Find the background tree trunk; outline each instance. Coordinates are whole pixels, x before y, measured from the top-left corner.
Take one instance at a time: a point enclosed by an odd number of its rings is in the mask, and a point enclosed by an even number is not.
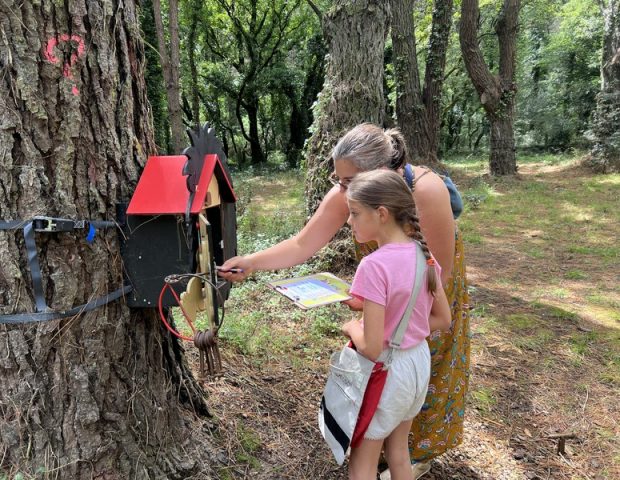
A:
[[[415,0],[391,0],[392,14],[392,42],[394,50],[394,65],[396,89],[396,114],[399,126],[405,137],[412,162],[416,164],[438,165],[438,155],[441,114],[441,98],[447,51],[453,12],[453,0],[436,0],[434,4],[431,35],[429,41],[423,90],[421,89],[417,59],[414,14]]]
[[[477,37],[479,12],[478,0],[462,0],[460,35],[461,48],[466,69],[479,96],[490,123],[491,137],[490,172],[494,175],[514,174],[517,170],[515,153],[514,132],[514,99],[516,91],[515,77],[516,55],[516,41],[520,0],[505,0],[496,23],[496,30],[499,46],[499,75],[493,75],[484,61]]]
[[[591,154],[591,166],[597,171],[606,173],[620,171],[620,11],[620,2],[616,0],[607,0],[603,5],[603,14],[605,21],[602,58],[601,65],[601,90],[597,97],[597,106],[593,123],[594,143]]]
[[[146,64],[144,76],[146,77],[146,82],[151,115],[155,132],[154,132],[157,149],[162,152],[171,151],[170,139],[170,130],[166,89],[158,51],[154,48],[145,48],[145,59]],[[158,39],[155,25],[153,8],[151,0],[143,0],[140,16],[144,42],[148,45],[157,45]]]
[[[319,111],[314,121],[313,134],[309,140],[306,152],[307,172],[306,197],[308,212],[312,214],[331,185],[327,179],[333,168],[330,157],[332,149],[340,137],[349,129],[362,122],[369,122],[381,125],[383,121],[384,107],[383,84],[383,62],[385,38],[390,16],[389,2],[378,0],[335,0],[333,6],[323,17],[323,31],[329,53],[324,85],[319,97]]]
[[[179,40],[178,5],[178,0],[169,0],[169,13],[170,53],[168,53],[168,43],[166,39],[162,18],[160,0],[152,0],[153,4],[155,25],[156,27],[161,64],[165,82],[168,102],[168,113],[170,117],[171,133],[171,139],[174,151],[170,154],[180,154],[187,145],[187,137],[183,123],[180,94],[179,70],[180,66]]]
[[[194,446],[202,444],[200,433],[187,431],[184,404],[200,415],[208,415],[202,389],[192,380],[178,343],[170,339],[151,310],[130,311],[120,300],[70,319],[19,325],[0,325],[0,471],[34,478],[37,472],[57,478],[200,478],[199,472],[209,472],[210,450],[201,450],[199,463]],[[32,3],[7,0],[0,5],[0,220],[29,219],[38,214],[79,219],[115,219],[115,203],[129,199],[147,155],[154,147],[152,126],[149,121],[144,78],[144,53],[134,1],[100,3],[79,1],[63,2],[42,1],[35,9]],[[86,243],[83,231],[36,235],[47,305],[60,311],[85,303],[121,286],[122,278],[117,232],[99,230],[93,243]],[[0,314],[35,311],[22,231],[4,231],[0,233]]]
[[[259,130],[259,101],[257,97],[250,93],[246,102],[242,102],[247,113],[249,128],[249,133],[247,137],[250,144],[251,158],[252,164],[261,164],[266,161],[266,157],[263,151]],[[245,131],[243,127],[241,131]]]
[[[200,89],[198,83],[198,70],[196,58],[196,53],[199,35],[198,28],[202,18],[203,2],[199,1],[193,1],[190,13],[191,16],[187,44],[188,60],[190,72],[190,86],[191,88],[189,92],[192,116],[191,122],[193,127],[199,128],[201,124],[200,119],[200,97],[199,99]]]

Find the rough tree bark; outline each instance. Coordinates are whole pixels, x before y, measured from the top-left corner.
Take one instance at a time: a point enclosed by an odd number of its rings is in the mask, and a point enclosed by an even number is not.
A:
[[[168,104],[168,114],[170,118],[171,131],[171,138],[174,151],[168,153],[180,154],[187,145],[187,136],[184,129],[181,105],[179,72],[180,64],[180,51],[178,12],[178,0],[169,0],[169,16],[170,50],[168,54],[168,45],[165,34],[162,17],[160,0],[152,0],[155,23],[158,41],[158,48],[160,55],[160,61],[166,85]]]
[[[189,478],[208,478],[209,451],[201,451],[200,463],[192,445],[202,443],[199,431],[188,432],[189,415],[208,415],[202,389],[194,382],[178,343],[170,339],[151,310],[130,311],[121,300],[69,319],[17,325],[0,324],[0,471],[11,477],[18,471],[26,478]],[[154,151],[152,126],[148,120],[144,70],[144,54],[135,2],[42,1],[37,3],[8,0],[0,2],[0,220],[29,219],[38,214],[77,219],[115,219],[115,202],[128,201],[148,152]],[[63,311],[119,288],[122,281],[117,232],[99,230],[93,243],[86,243],[83,230],[72,233],[35,234],[47,305]],[[0,236],[0,314],[34,312],[33,297],[22,231],[1,231]]]
[[[599,173],[620,172],[620,0],[608,0],[601,3],[603,16],[605,20],[602,58],[601,65],[601,90],[597,97],[597,105],[593,125],[594,141],[589,164]]]
[[[392,41],[394,52],[394,65],[396,89],[396,114],[399,126],[405,137],[412,162],[416,164],[439,165],[438,155],[441,113],[441,98],[448,44],[454,7],[452,0],[435,0],[432,17],[432,26],[426,62],[424,84],[421,88],[417,58],[414,15],[415,0],[391,0],[392,16]]]
[[[516,87],[515,79],[516,57],[516,42],[520,4],[520,0],[504,0],[502,8],[498,16],[495,27],[499,45],[499,75],[492,74],[485,62],[477,39],[479,12],[478,0],[462,0],[460,35],[460,42],[465,66],[479,97],[490,123],[490,172],[494,175],[504,175],[515,174],[517,170],[513,124]]]
[[[323,16],[322,23],[324,35],[329,52],[324,85],[319,97],[319,112],[314,121],[313,134],[309,140],[306,152],[307,172],[306,197],[308,212],[312,214],[331,185],[327,179],[333,168],[330,156],[332,148],[345,131],[361,122],[383,123],[384,106],[383,85],[383,62],[385,38],[390,16],[389,2],[378,0],[335,0],[331,9]]]

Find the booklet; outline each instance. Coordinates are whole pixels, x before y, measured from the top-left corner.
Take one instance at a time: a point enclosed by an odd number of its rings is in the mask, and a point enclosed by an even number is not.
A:
[[[352,298],[348,292],[351,285],[332,274],[327,272],[323,272],[312,275],[268,282],[268,286],[290,299],[298,306],[303,309],[307,309],[320,306],[347,300]]]

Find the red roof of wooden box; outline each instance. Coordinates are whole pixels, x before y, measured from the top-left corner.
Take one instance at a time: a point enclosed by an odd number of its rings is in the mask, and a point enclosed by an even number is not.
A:
[[[149,157],[127,209],[127,214],[136,215],[182,214],[186,212],[189,193],[186,184],[187,177],[182,174],[183,168],[188,159],[184,154],[174,156],[155,156]],[[190,212],[195,214],[199,212],[204,204],[212,176],[215,174],[220,190],[220,195],[225,202],[236,202],[236,196],[218,156],[214,154],[205,155],[203,167],[191,207]]]

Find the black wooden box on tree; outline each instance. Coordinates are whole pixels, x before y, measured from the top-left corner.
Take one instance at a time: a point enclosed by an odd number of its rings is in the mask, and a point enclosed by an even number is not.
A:
[[[192,146],[186,149],[182,155],[149,157],[129,204],[118,206],[119,222],[122,228],[121,241],[121,253],[126,277],[134,288],[126,299],[130,307],[156,308],[160,300],[163,307],[178,306],[178,301],[169,290],[162,294],[166,276],[174,274],[199,274],[210,282],[193,280],[171,284],[180,299],[186,299],[185,308],[192,309],[197,305],[198,311],[206,310],[210,318],[217,324],[217,308],[228,296],[230,285],[216,275],[215,267],[236,254],[236,199],[226,159],[220,143],[206,124],[200,131],[190,131]]]

